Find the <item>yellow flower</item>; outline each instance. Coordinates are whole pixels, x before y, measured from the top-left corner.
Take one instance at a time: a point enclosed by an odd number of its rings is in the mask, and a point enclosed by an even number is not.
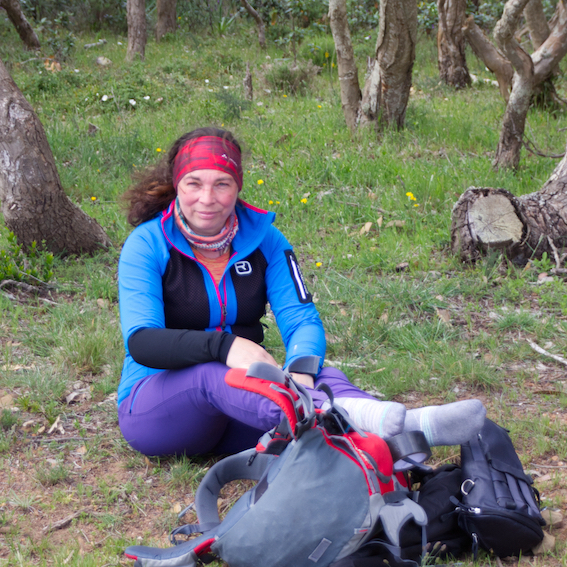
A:
[[[415,202],[414,207],[419,207],[419,205],[420,204],[416,203]]]
[[[257,182],[258,185],[260,185],[264,184],[264,181],[261,179],[260,178]]]
[[[97,198],[96,196],[92,196],[91,199],[92,202],[94,202],[98,199]]]
[[[178,20],[181,20],[183,18],[180,16],[178,16]]]
[[[410,192],[407,192],[406,195],[408,197],[411,199],[413,196],[414,195]]]
[[[273,205],[274,203],[274,201],[273,200],[269,200],[268,203],[269,205]]]
[[[325,58],[329,58],[329,52],[325,52]]]
[[[300,202],[304,204],[306,204],[308,202],[307,198],[302,198]]]
[[[156,152],[158,152],[158,153],[162,151],[162,149],[158,147],[157,149],[156,147]]]
[[[283,98],[287,98],[287,95],[285,94],[284,93]]]
[[[316,262],[316,267],[320,267],[322,266],[322,262]]]
[[[281,203],[278,201],[276,201],[276,204],[278,205]]]
[[[334,61],[332,64],[331,62],[331,67],[334,68],[335,66]]]
[[[320,105],[318,105],[318,108],[322,108],[322,106]]]

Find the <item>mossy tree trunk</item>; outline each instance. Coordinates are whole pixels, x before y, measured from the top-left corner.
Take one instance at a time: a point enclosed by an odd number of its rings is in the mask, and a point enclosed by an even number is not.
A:
[[[177,0],[157,0],[157,11],[156,36],[156,41],[160,41],[167,33],[175,33],[177,26],[176,12]]]
[[[50,147],[39,119],[10,76],[4,65],[0,60],[0,197],[2,212],[6,226],[15,234],[20,244],[27,248],[35,241],[39,244],[44,241],[47,249],[58,254],[70,254],[91,253],[96,250],[110,246],[111,242],[99,224],[70,201],[63,191]]]
[[[145,0],[127,0],[128,44],[126,58],[127,61],[132,61],[137,57],[143,60],[145,56],[145,48],[147,40],[147,30],[145,10]]]
[[[471,85],[471,79],[466,62],[465,49],[465,39],[463,28],[466,16],[466,0],[437,0],[438,12],[438,63],[441,80],[448,85],[460,89]]]
[[[7,14],[9,19],[16,29],[20,37],[27,49],[32,50],[40,49],[40,43],[35,32],[23,13],[21,7],[19,0],[0,0],[0,8],[4,8]]]
[[[452,251],[466,261],[475,261],[490,249],[503,250],[508,257],[521,264],[532,258],[540,258],[544,252],[550,253],[554,247],[558,249],[567,246],[567,157],[564,157],[540,191],[519,197],[504,189],[482,188],[470,187],[459,199],[453,208],[451,232]]]

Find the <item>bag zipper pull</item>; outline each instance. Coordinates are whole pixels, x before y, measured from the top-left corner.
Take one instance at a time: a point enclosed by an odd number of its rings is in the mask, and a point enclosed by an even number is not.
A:
[[[472,548],[473,554],[473,560],[475,561],[477,560],[479,545],[478,538],[477,534],[473,532],[471,535],[473,542]]]

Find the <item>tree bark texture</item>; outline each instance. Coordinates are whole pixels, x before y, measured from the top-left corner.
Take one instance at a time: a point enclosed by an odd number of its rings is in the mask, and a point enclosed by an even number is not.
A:
[[[27,49],[32,50],[40,49],[40,43],[36,34],[32,27],[29,23],[22,11],[19,0],[0,0],[0,7],[4,8],[11,22],[15,27],[20,37]]]
[[[530,39],[534,50],[537,50],[546,40],[550,33],[550,28],[546,18],[541,0],[530,0],[524,9],[524,15],[528,29],[529,29]]]
[[[551,241],[557,249],[567,246],[567,157],[564,157],[540,191],[518,197],[504,189],[480,188],[470,187],[460,198],[453,208],[451,232],[452,250],[465,261],[475,261],[490,249],[501,249],[510,258],[521,264],[531,259],[540,258],[544,252],[552,253]]]
[[[514,70],[511,64],[498,50],[486,36],[483,31],[474,21],[474,16],[469,16],[465,21],[463,28],[464,35],[476,56],[482,61],[489,70],[495,74],[498,83],[500,92],[505,101],[508,102]]]
[[[367,69],[364,87],[362,92],[361,109],[359,117],[359,124],[364,125],[376,121],[377,119],[380,106],[380,69],[376,60],[369,57],[367,61]]]
[[[496,42],[515,70],[512,85],[512,89],[505,112],[503,123],[493,165],[494,169],[507,168],[516,169],[519,163],[526,118],[534,88],[534,69],[533,62],[530,56],[519,44],[514,36],[519,20],[525,7],[529,0],[508,0],[501,18],[495,26],[494,35]]]
[[[145,0],[127,0],[128,44],[126,58],[127,61],[132,61],[137,57],[143,60],[145,56],[145,48],[147,40],[147,31],[145,11]]]
[[[534,65],[534,80],[536,85],[542,82],[552,75],[558,64],[567,53],[567,6],[565,0],[558,0],[555,13],[552,19],[555,23],[549,35],[542,45],[532,54],[532,58]]]
[[[465,37],[462,29],[466,18],[466,0],[437,0],[438,10],[438,63],[441,81],[458,89],[468,87],[471,83],[471,79],[466,62],[465,49]]]
[[[379,125],[385,124],[401,129],[404,125],[407,105],[409,98],[412,80],[412,71],[415,58],[415,48],[417,33],[417,2],[413,0],[382,0],[380,4],[380,14],[379,31],[376,50],[376,59],[379,67],[380,81],[380,94]]]
[[[175,33],[177,28],[176,9],[177,0],[157,0],[157,12],[156,35],[156,41],[160,41],[167,33]]]
[[[494,73],[498,82],[501,95],[507,103],[509,98],[509,94],[511,87],[514,70],[511,64],[498,50],[486,36],[482,30],[474,21],[474,16],[469,16],[465,21],[463,28],[464,35],[476,56],[481,60],[490,71]]]
[[[52,153],[42,126],[32,108],[17,87],[0,60],[0,201],[6,226],[15,234],[20,244],[27,248],[35,241],[39,244],[43,241],[49,251],[59,254],[70,254],[91,253],[112,244],[98,223],[70,201],[62,189]]]
[[[247,11],[256,23],[258,32],[258,38],[259,44],[262,49],[266,49],[265,25],[260,15],[252,6],[247,0],[241,0],[241,4]]]
[[[355,60],[347,17],[346,6],[346,0],[329,0],[329,19],[337,56],[337,61],[342,107],[347,125],[351,133],[356,130],[361,99],[361,92],[358,79],[358,71]]]

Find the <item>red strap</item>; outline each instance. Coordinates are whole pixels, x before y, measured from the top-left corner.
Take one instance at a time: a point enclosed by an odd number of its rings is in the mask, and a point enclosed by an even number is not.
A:
[[[281,384],[258,378],[246,376],[247,369],[230,369],[225,376],[225,380],[227,384],[233,387],[259,394],[269,399],[275,403],[282,409],[289,422],[291,431],[294,431],[298,420],[294,406],[287,396],[273,389],[270,385],[275,384],[280,388],[286,390],[296,401],[298,397],[293,391]]]
[[[387,477],[392,477],[393,473],[393,462],[389,448],[385,441],[378,436],[370,432],[366,432],[367,437],[364,437],[353,431],[346,434],[358,448],[367,453],[373,458],[381,473]],[[385,484],[379,480],[380,488],[382,494],[395,490],[393,480]]]

